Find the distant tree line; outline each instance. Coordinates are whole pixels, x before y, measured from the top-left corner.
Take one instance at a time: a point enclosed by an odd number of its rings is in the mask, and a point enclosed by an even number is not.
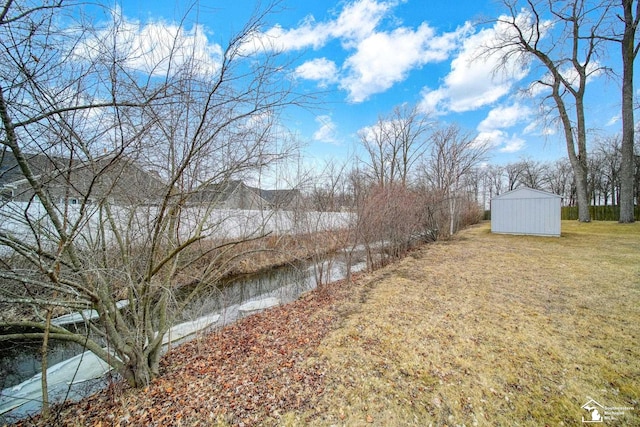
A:
[[[322,170],[314,175],[306,189],[306,208],[312,210],[338,210],[354,212],[355,223],[351,227],[351,241],[355,244],[364,245],[369,256],[368,263],[375,266],[374,254],[381,252],[392,258],[403,256],[417,242],[449,237],[461,228],[482,218],[481,188],[478,184],[478,172],[489,148],[488,144],[455,124],[445,125],[437,122],[414,106],[405,104],[393,109],[392,113],[380,115],[373,125],[360,131],[361,156],[346,160],[340,165],[335,161],[327,162]]]
[[[480,171],[483,186],[489,198],[520,187],[527,187],[551,192],[563,196],[563,206],[577,206],[575,175],[567,159],[559,159],[555,161],[543,162],[528,158],[519,161],[501,165],[490,165]],[[588,198],[590,206],[616,206],[620,204],[621,184],[621,146],[619,137],[614,136],[598,139],[589,152],[588,172],[587,181]],[[634,169],[634,199],[636,204],[640,204],[640,156],[636,155]]]
[[[502,165],[485,163],[488,144],[456,125],[442,125],[414,108],[405,105],[395,108],[390,115],[381,115],[373,126],[360,131],[360,141],[365,153],[340,165],[334,161],[328,162],[320,174],[314,176],[313,183],[305,192],[307,209],[323,211],[356,211],[361,222],[360,231],[367,229],[366,235],[375,235],[371,240],[380,240],[385,232],[396,233],[401,221],[404,230],[400,241],[397,233],[387,241],[405,244],[417,235],[446,237],[455,233],[460,227],[476,220],[478,211],[489,208],[490,199],[505,192],[524,187],[547,191],[562,196],[564,206],[575,207],[571,212],[571,219],[579,219],[576,176],[568,158],[546,161],[525,158]],[[590,208],[588,212],[593,219],[619,220],[622,183],[622,152],[620,135],[596,138],[588,151],[587,195],[590,206],[618,206],[606,214]],[[640,155],[634,155],[634,201],[640,205]]]

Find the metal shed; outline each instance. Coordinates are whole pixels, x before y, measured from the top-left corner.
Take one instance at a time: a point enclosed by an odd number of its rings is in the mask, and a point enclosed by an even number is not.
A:
[[[491,199],[491,229],[493,233],[551,236],[560,236],[561,230],[561,196],[548,192],[527,188],[518,188],[495,197]]]

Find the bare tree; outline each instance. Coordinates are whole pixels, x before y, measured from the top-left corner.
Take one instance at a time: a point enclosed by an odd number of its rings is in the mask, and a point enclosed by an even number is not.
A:
[[[465,179],[484,159],[488,150],[488,145],[465,132],[457,125],[450,126],[438,129],[432,134],[430,139],[431,149],[423,165],[428,187],[437,192],[448,207],[449,219],[448,229],[449,235],[453,235],[457,230],[460,201],[469,195],[463,193],[463,186]]]
[[[621,182],[620,178],[621,170],[621,161],[622,157],[621,150],[621,142],[619,136],[612,136],[597,140],[595,146],[592,151],[592,155],[596,161],[599,176],[597,177],[598,183],[598,188],[604,199],[604,204],[616,205],[620,201],[621,187]]]
[[[521,162],[513,162],[515,163],[510,163],[504,166],[505,171],[507,179],[507,188],[509,192],[521,186],[522,184],[522,177],[524,173],[524,164]]]
[[[545,188],[545,181],[544,183],[546,165],[544,163],[527,158],[520,161],[522,168],[522,173],[520,179],[520,183],[525,186],[530,188],[542,190]]]
[[[366,170],[371,177],[379,186],[384,187],[385,184],[393,180],[392,158],[394,154],[391,150],[389,142],[390,139],[388,125],[382,117],[379,117],[376,125],[360,130],[358,134],[361,142],[366,151],[368,158],[361,160],[367,166]]]
[[[8,0],[0,10],[0,139],[4,166],[10,157],[20,182],[1,208],[0,246],[2,250],[0,302],[34,308],[32,319],[0,322],[6,333],[0,339],[41,338],[78,342],[114,367],[131,385],[144,386],[157,375],[164,335],[189,303],[216,284],[239,254],[232,252],[237,243],[265,235],[263,224],[248,225],[237,234],[218,234],[229,229],[229,218],[213,215],[221,193],[215,185],[227,183],[283,158],[288,153],[274,142],[273,131],[279,109],[300,102],[282,74],[284,65],[277,54],[267,51],[247,52],[269,9],[258,10],[218,54],[202,57],[193,45],[181,42],[180,34],[173,34],[167,54],[149,61],[149,52],[125,51],[120,15],[109,12],[114,21],[100,29],[82,22],[72,27],[58,16],[73,11],[56,0],[31,7]],[[88,323],[95,339],[54,325],[48,327],[41,314],[51,309],[77,311],[93,308],[101,320]],[[17,327],[28,331],[13,334]]]
[[[489,194],[490,198],[502,194],[504,185],[504,177],[505,167],[497,165],[489,165],[485,170],[485,175],[488,181],[489,185]]]
[[[358,205],[357,228],[358,241],[364,245],[367,256],[367,265],[369,269],[376,268],[389,260],[385,257],[394,258],[399,258],[404,255],[411,246],[413,240],[425,232],[423,215],[425,210],[423,199],[414,191],[408,189],[397,183],[383,187],[373,186]]]
[[[319,287],[330,282],[334,263],[333,257],[327,257],[329,250],[342,249],[354,244],[354,233],[355,223],[350,196],[347,169],[349,163],[347,159],[340,161],[332,159],[325,161],[321,169],[300,174],[308,184],[302,186],[309,187],[310,211],[301,213],[297,221],[298,234],[308,238],[305,243],[308,247],[307,251],[311,256],[316,283]],[[318,240],[317,235],[322,235],[324,239],[331,238],[331,244]],[[347,276],[349,276],[350,263],[347,265]],[[330,229],[333,233],[327,233]]]
[[[545,180],[548,184],[550,191],[563,197],[564,204],[571,204],[572,197],[573,177],[572,169],[567,159],[561,159],[556,161],[545,169]]]
[[[589,156],[589,164],[588,187],[592,205],[597,205],[601,203],[601,198],[606,192],[605,201],[608,197],[608,185],[603,174],[603,158],[597,154],[594,154]]]
[[[394,183],[399,181],[402,186],[406,187],[414,166],[422,154],[424,148],[428,141],[427,132],[430,128],[431,124],[428,117],[419,112],[416,106],[401,105],[395,108],[392,113],[387,116],[380,116],[376,124],[359,131],[360,140],[368,155],[365,163],[369,166],[372,175],[376,182],[381,186]]]
[[[431,128],[432,124],[427,116],[420,113],[416,106],[411,107],[406,104],[395,108],[389,119],[392,140],[390,142],[395,154],[393,161],[398,165],[394,168],[397,172],[401,186],[407,187],[409,179],[416,163],[420,158],[428,142],[427,131]]]
[[[341,210],[345,207],[351,207],[348,201],[349,195],[347,169],[350,162],[348,159],[338,160],[337,158],[324,161],[321,168],[314,173],[310,174],[312,209],[317,211],[336,212]]]
[[[502,0],[509,14],[501,17],[497,21],[507,29],[498,33],[493,43],[485,48],[488,54],[501,54],[503,67],[515,59],[527,64],[536,59],[545,71],[536,84],[546,89],[549,94],[544,100],[550,100],[564,132],[568,156],[574,172],[576,182],[579,220],[585,222],[590,221],[588,189],[587,129],[584,104],[588,78],[605,71],[598,58],[602,57],[603,40],[598,37],[603,21],[609,10],[606,2],[594,5],[583,0],[548,1],[544,0]]]

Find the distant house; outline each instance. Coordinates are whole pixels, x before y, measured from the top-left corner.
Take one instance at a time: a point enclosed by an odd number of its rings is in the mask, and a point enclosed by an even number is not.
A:
[[[518,188],[518,189],[504,193],[491,199],[491,229],[492,233],[550,236],[561,236],[561,196],[548,192],[527,188]]]
[[[255,189],[268,204],[271,209],[278,210],[292,210],[300,207],[302,201],[300,191],[296,189],[282,190],[271,190]]]
[[[167,185],[157,174],[147,170],[126,156],[103,156],[90,160],[76,159],[39,153],[25,155],[33,175],[54,202],[71,204],[94,203],[105,199],[117,205],[157,205],[167,190]],[[238,179],[219,183],[211,183],[203,185],[184,196],[187,205],[214,205],[219,209],[240,209],[244,210],[265,209],[290,210],[299,203],[300,195],[299,190],[265,190],[248,186]],[[0,197],[6,201],[27,202],[33,200],[35,193],[31,185],[24,175],[12,153],[6,149],[3,156],[0,151]]]
[[[71,204],[92,203],[105,199],[116,204],[127,205],[154,204],[158,202],[168,187],[157,175],[146,170],[125,156],[104,156],[89,160],[39,154],[26,154],[27,162],[35,178],[54,202]],[[0,157],[0,194],[3,200],[22,202],[30,201],[34,198],[35,192],[23,173],[17,161],[11,152],[6,151]]]
[[[210,183],[202,186],[193,191],[188,200],[188,204],[213,204],[220,209],[241,209],[245,210],[260,209],[266,207],[268,204],[255,189],[246,185],[241,181],[235,180],[219,183]]]
[[[237,180],[233,180],[227,182],[206,184],[195,190],[188,199],[190,204],[215,204],[217,208],[224,209],[241,209],[245,210],[260,209],[266,209],[289,210],[295,208],[299,202],[300,196],[299,190],[266,190],[255,187],[248,186],[241,181]]]

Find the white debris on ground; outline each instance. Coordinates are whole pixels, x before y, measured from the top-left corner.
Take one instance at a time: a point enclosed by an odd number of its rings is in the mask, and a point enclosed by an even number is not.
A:
[[[239,316],[240,318],[248,316],[278,305],[280,304],[280,299],[275,297],[269,297],[261,299],[258,300],[250,301],[242,305],[238,308]]]
[[[107,373],[112,369],[107,363],[90,351],[85,352],[55,365],[47,369],[47,380],[50,402],[58,402],[67,398],[72,399],[77,395],[81,397],[86,396],[86,390],[82,389],[75,392],[73,386],[103,377]],[[21,414],[30,414],[40,410],[42,395],[42,374],[40,373],[19,384],[3,390],[0,395],[0,415],[5,414],[17,408],[24,406],[20,411]],[[163,345],[178,341],[211,327],[220,320],[220,314],[212,314],[190,321],[179,324],[171,328],[165,335],[163,339]],[[15,416],[20,417],[17,412]]]
[[[68,314],[52,319],[51,323],[56,326],[61,326],[85,322],[88,321],[98,319],[99,315],[97,311],[92,309],[88,309],[80,312],[72,313]],[[119,310],[129,305],[129,300],[121,300],[116,302],[116,308]]]

